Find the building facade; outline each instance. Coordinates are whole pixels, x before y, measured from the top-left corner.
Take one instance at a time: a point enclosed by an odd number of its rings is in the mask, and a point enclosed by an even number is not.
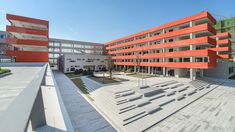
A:
[[[48,35],[49,26],[49,22],[45,20],[43,20],[32,18],[7,14],[7,20],[12,24],[6,27],[6,32],[7,32],[13,36],[7,39],[6,39],[5,43],[9,44],[10,48],[6,50],[6,56],[14,57],[16,62],[48,62],[48,41],[49,33]]]
[[[231,56],[228,54],[231,50],[230,46],[231,44],[230,38],[230,34],[226,32],[224,33],[217,33],[213,26],[216,24],[216,21],[209,12],[201,12],[201,13],[171,22],[160,26],[137,33],[109,42],[105,44],[108,54],[111,54],[115,65],[116,69],[127,69],[131,68],[136,72],[137,70],[142,72],[151,73],[158,73],[169,76],[184,77],[189,77],[194,80],[197,76],[203,76],[203,70],[211,68],[215,68],[217,63],[217,59],[229,59]]]
[[[93,54],[88,54],[84,53],[86,54],[65,54],[59,57],[59,68],[62,72],[66,73],[75,72],[73,71],[81,69],[86,70],[97,71],[102,70],[103,67],[107,68],[107,56],[103,55]]]
[[[232,52],[231,53],[234,59],[235,55],[235,17],[231,17],[233,18],[229,18],[217,21],[216,26],[215,24],[215,29],[216,29],[218,33],[229,32],[231,34],[231,38],[230,39],[232,43],[231,48],[232,48]]]
[[[0,31],[0,63],[7,62],[14,62],[15,61],[14,58],[9,57],[5,55],[6,50],[9,49],[10,46],[7,44],[5,42],[6,39],[10,38],[10,34],[4,31]]]
[[[70,54],[77,55],[86,53],[87,54],[91,54],[100,55],[104,54],[104,48],[103,44],[90,42],[78,41],[70,40],[60,39],[50,38],[49,41],[49,63],[52,65],[57,65],[58,57],[63,55],[66,54]]]

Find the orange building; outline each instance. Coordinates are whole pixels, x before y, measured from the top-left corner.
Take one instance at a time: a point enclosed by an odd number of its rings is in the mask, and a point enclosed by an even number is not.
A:
[[[49,22],[44,20],[37,19],[20,16],[13,15],[9,14],[6,15],[7,19],[11,24],[11,25],[6,27],[6,31],[11,34],[11,38],[6,39],[6,43],[11,45],[10,49],[6,51],[6,55],[9,56],[14,57],[16,62],[48,62],[48,39],[49,35],[48,34],[49,26]]]
[[[224,58],[230,58],[230,55],[229,55],[231,43],[229,39],[231,34],[227,33],[216,33],[216,31],[213,27],[216,23],[216,21],[209,12],[205,11],[198,14],[181,19],[156,27],[140,32],[109,42],[105,44],[108,54],[112,55],[116,69],[121,70],[126,69],[130,69],[136,72],[138,71],[153,74],[157,73],[169,76],[184,77],[189,77],[194,80],[197,76],[203,76],[203,69],[207,69],[216,67],[217,59]]]

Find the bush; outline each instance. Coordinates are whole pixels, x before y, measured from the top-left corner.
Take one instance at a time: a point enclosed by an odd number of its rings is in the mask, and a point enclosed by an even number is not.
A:
[[[83,73],[83,69],[78,69],[80,70],[76,69],[74,73],[76,74],[80,74]]]
[[[126,68],[124,68],[120,71],[125,72],[126,70]]]
[[[107,71],[106,67],[102,67],[101,71],[106,72]]]
[[[87,70],[83,70],[82,74],[85,75],[87,75],[88,74]]]
[[[11,70],[9,69],[1,69],[0,67],[0,74],[4,74],[5,73],[11,72]]]
[[[131,73],[133,71],[132,68],[130,68],[125,71],[127,73]]]

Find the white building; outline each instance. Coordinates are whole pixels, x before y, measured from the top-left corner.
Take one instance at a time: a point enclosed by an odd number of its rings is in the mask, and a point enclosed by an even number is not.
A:
[[[59,68],[62,72],[67,73],[73,72],[80,69],[87,70],[89,69],[93,71],[97,71],[102,69],[102,68],[107,66],[107,56],[103,55],[87,54],[65,54],[59,57]]]
[[[66,54],[77,54],[77,55],[86,53],[91,54],[98,54],[102,55],[104,51],[104,47],[103,44],[99,43],[87,42],[82,41],[68,40],[62,39],[50,38],[49,41],[49,61],[50,65],[57,65],[57,61],[58,57],[63,55]]]

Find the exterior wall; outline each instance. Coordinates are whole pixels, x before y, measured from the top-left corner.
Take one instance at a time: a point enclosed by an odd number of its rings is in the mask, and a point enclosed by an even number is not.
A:
[[[230,53],[234,54],[232,55],[234,59],[235,43],[235,17],[232,17],[230,18],[217,21],[216,25],[215,26],[215,30],[216,28],[217,32],[221,33],[225,32],[229,32],[231,35],[231,39],[230,39],[232,43],[232,44],[231,46],[233,51]]]
[[[78,55],[70,54],[66,54],[58,58],[60,59],[59,64],[60,70],[64,72],[64,73],[75,72],[73,71],[81,69],[85,69],[87,70],[89,66],[90,68],[90,70],[101,70],[102,67],[106,67],[107,63],[106,62],[107,56],[101,55],[83,54]],[[95,67],[94,68],[94,69],[91,68]]]
[[[11,46],[10,48],[6,50],[6,55],[15,58],[16,62],[48,62],[48,42],[49,32],[48,34],[49,26],[49,22],[44,20],[37,19],[20,16],[13,15],[9,14],[7,14],[7,18],[11,25],[6,27],[6,30],[12,37],[6,39],[5,42]]]
[[[217,67],[212,69],[208,69],[204,70],[204,76],[213,77],[227,79],[232,76],[235,75],[235,62],[224,61],[220,61],[217,63]]]
[[[52,65],[57,65],[57,61],[58,57],[63,55],[64,54],[78,54],[85,53],[92,54],[96,54],[100,55],[104,54],[104,48],[103,44],[97,43],[88,42],[80,41],[68,40],[60,39],[50,38],[49,41],[49,63]]]
[[[13,62],[14,62],[14,58],[13,60],[12,58],[5,55],[6,54],[6,50],[10,48],[10,45],[6,44],[5,40],[11,37],[11,35],[10,34],[4,31],[0,31],[0,63]]]
[[[120,68],[125,67],[137,67],[137,61],[140,60],[140,66],[144,69],[148,69],[147,72],[152,73],[151,69],[156,68],[163,68],[162,72],[165,76],[169,73],[178,77],[186,75],[189,70],[191,80],[196,78],[197,72],[201,72],[203,68],[204,69],[215,68],[217,59],[226,59],[230,58],[229,52],[232,51],[230,47],[231,43],[229,39],[230,35],[229,33],[225,33],[217,34],[213,26],[217,21],[211,16],[209,12],[201,12],[201,13],[178,20],[150,29],[137,33],[112,41],[105,44],[108,54],[111,54],[115,65]]]

